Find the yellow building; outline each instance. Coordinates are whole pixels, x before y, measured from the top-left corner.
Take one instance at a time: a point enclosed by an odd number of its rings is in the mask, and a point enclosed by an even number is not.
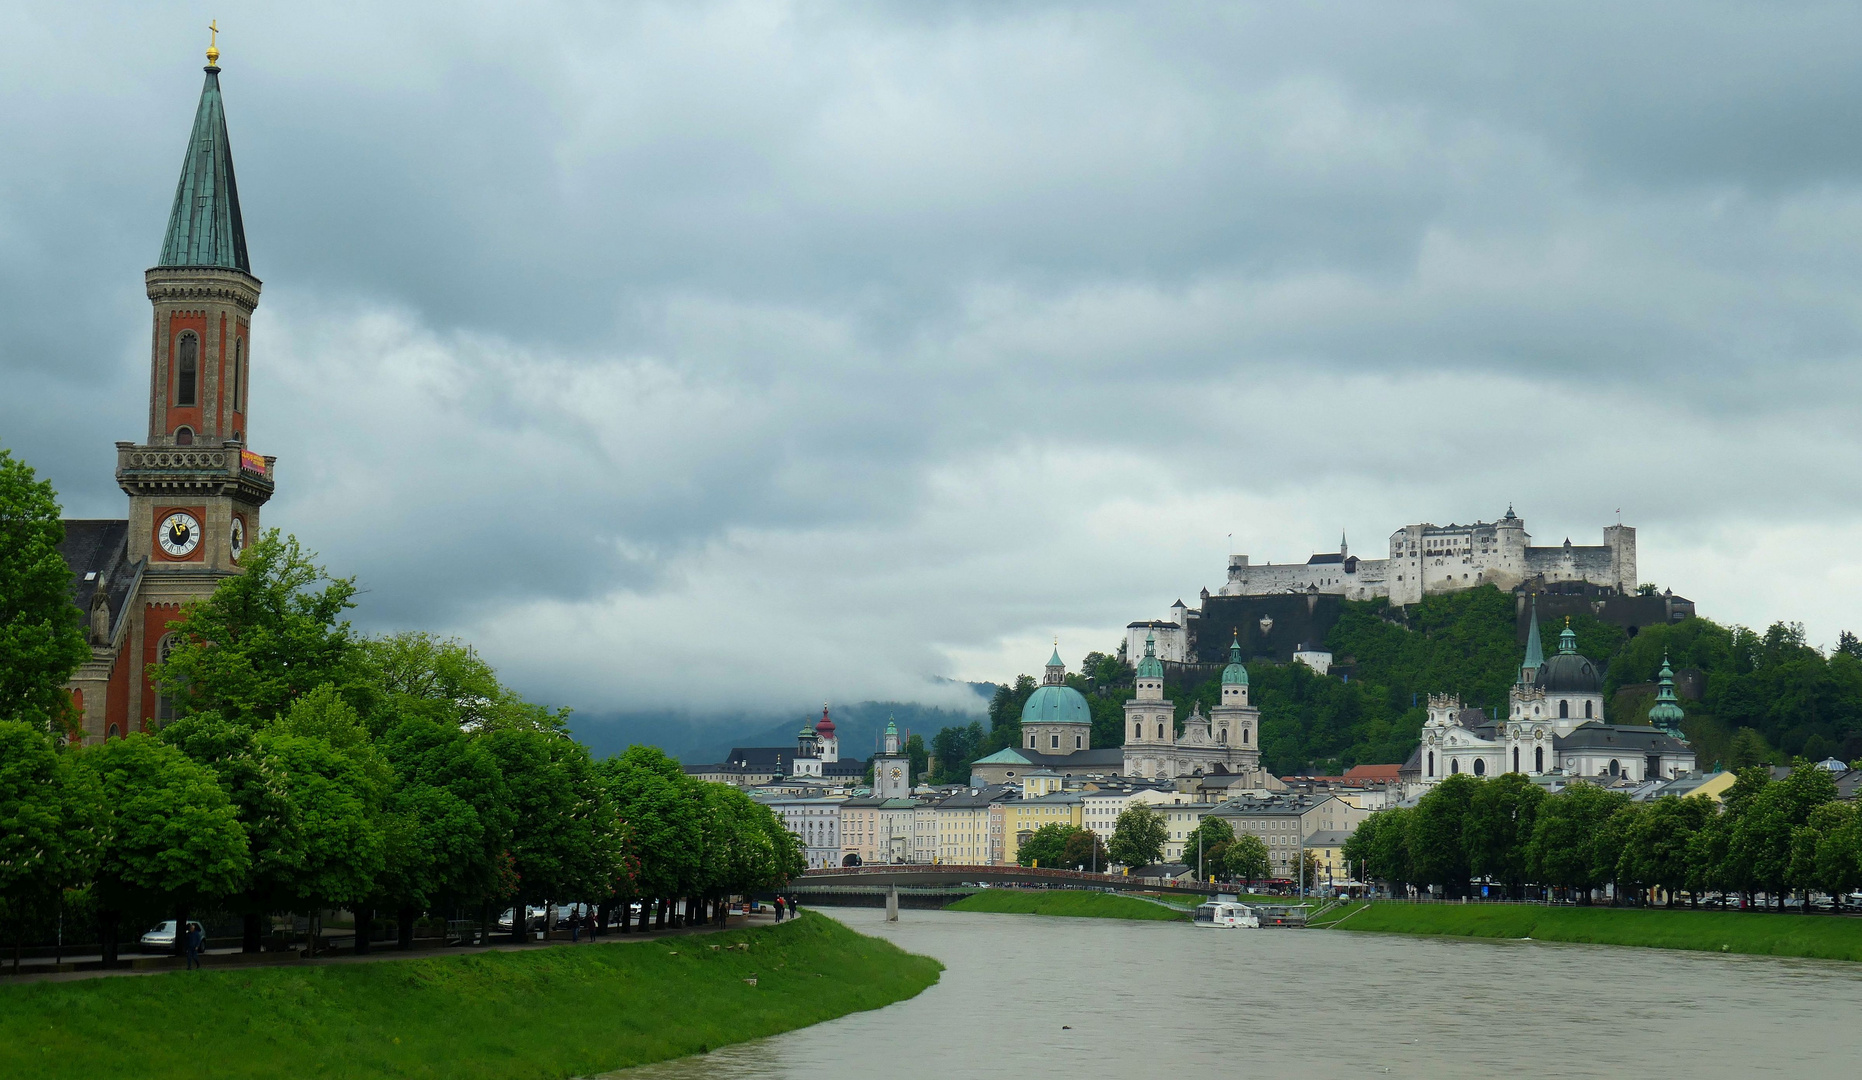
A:
[[[947,798],[937,805],[933,815],[937,832],[936,854],[938,863],[965,865],[998,865],[1004,862],[1004,838],[1007,822],[1005,803],[1013,793],[1011,789],[993,786],[958,793]]]
[[[1017,863],[1020,844],[1041,827],[1052,824],[1061,824],[1081,828],[1084,799],[1077,793],[1056,791],[1036,797],[1010,801],[1002,804],[1006,819],[1003,862]]]

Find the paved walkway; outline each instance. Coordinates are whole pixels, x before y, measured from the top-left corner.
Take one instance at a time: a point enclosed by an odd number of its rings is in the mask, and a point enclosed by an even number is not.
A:
[[[301,967],[403,960],[491,952],[507,952],[549,948],[628,944],[775,924],[773,912],[762,912],[751,916],[731,915],[727,927],[712,925],[623,934],[611,928],[601,938],[573,943],[565,939],[531,943],[495,942],[485,945],[455,946],[426,946],[404,951],[391,943],[376,943],[373,951],[366,954],[346,953],[309,960],[291,953],[245,953],[235,949],[217,950],[202,954],[203,970],[283,966]],[[154,975],[185,971],[183,958],[166,958],[142,967],[32,973],[30,960],[19,976],[12,975],[10,959],[5,964],[5,975],[0,976],[0,987],[38,982],[64,982],[98,978]],[[100,957],[74,958],[65,962],[98,962]]]

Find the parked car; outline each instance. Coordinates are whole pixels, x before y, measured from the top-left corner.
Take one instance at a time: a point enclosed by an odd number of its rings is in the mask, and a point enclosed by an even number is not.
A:
[[[175,946],[176,920],[166,920],[144,933],[139,940],[141,946],[148,949],[167,951],[172,951]],[[202,924],[190,920],[188,926],[190,930],[200,929]]]
[[[531,905],[526,907],[526,925],[533,930],[540,930],[543,926],[545,909],[539,905]],[[511,930],[513,923],[513,909],[507,909],[497,918],[497,927],[502,930]]]

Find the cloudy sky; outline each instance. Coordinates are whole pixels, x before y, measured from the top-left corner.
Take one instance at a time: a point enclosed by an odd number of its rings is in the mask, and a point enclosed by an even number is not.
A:
[[[1862,426],[1855,421],[1862,331],[1862,9],[1850,4],[824,4],[666,4],[2,5],[0,226],[0,440],[57,483],[71,516],[121,516],[111,443],[143,437],[149,332],[140,274],[155,259],[199,90],[206,18],[220,16],[223,81],[254,271],[266,284],[255,326],[252,445],[280,459],[267,516],[366,587],[359,624],[463,634],[535,697],[588,709],[795,707],[829,698],[942,698],[936,677],[997,679],[1037,668],[1056,634],[1070,660],[1221,579],[1229,548],[1280,562],[1331,549],[1342,530],[1367,554],[1404,522],[1491,519],[1515,504],[1539,543],[1594,543],[1617,513],[1639,529],[1642,574],[1730,622],[1800,619],[1818,643],[1862,622]]]

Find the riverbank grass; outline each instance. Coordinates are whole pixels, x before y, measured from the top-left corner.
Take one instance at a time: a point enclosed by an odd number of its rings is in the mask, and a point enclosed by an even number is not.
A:
[[[802,1027],[909,998],[936,982],[943,966],[811,912],[778,926],[644,942],[589,945],[351,964],[193,972],[0,987],[0,1076],[62,1078],[265,1078],[368,1077],[530,1080],[587,1075],[691,1054]]]
[[[972,894],[948,906],[946,910],[992,913],[1121,919],[1144,921],[1186,921],[1190,918],[1189,909],[1173,910],[1154,903],[1115,894],[1078,890],[1018,890],[993,888]]]
[[[1372,903],[1355,905],[1327,920],[1343,931],[1399,933],[1416,935],[1522,939],[1760,955],[1862,961],[1862,919],[1765,913],[1595,907],[1542,907],[1533,905]]]

